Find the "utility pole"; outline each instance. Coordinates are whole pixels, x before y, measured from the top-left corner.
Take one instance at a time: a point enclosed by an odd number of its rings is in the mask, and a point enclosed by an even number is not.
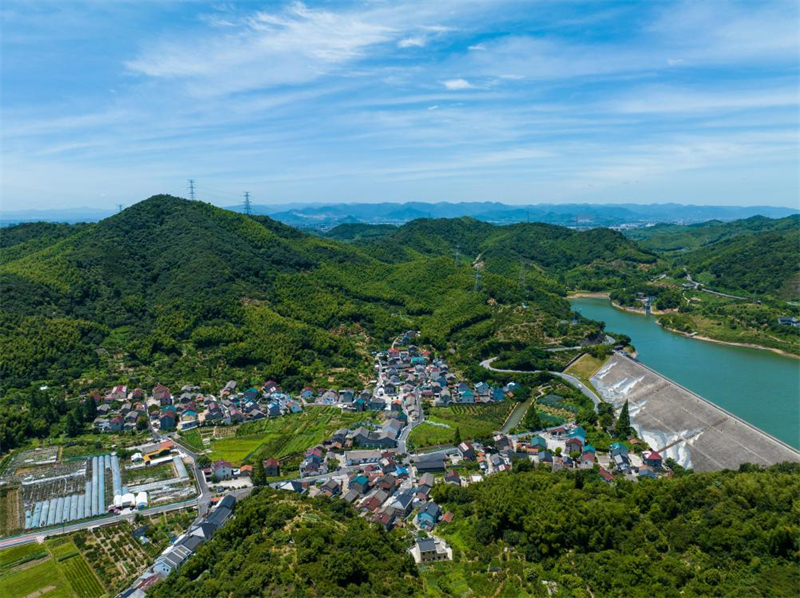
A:
[[[123,210],[125,206],[122,204],[116,204],[118,209],[118,213],[123,211]]]
[[[251,215],[251,211],[250,194],[249,192],[244,192],[245,202],[244,201],[244,206],[245,214],[249,216]]]
[[[190,199],[193,200],[195,199],[195,182],[192,178],[188,180],[189,184],[189,187]]]

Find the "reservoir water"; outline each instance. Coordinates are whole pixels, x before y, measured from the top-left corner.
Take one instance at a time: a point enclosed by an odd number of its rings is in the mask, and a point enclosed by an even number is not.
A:
[[[726,345],[688,338],[665,330],[658,325],[655,317],[624,311],[613,307],[607,298],[576,298],[569,301],[574,309],[587,318],[605,322],[607,331],[628,334],[638,353],[638,359],[644,364],[794,447],[800,448],[800,360],[764,350]]]

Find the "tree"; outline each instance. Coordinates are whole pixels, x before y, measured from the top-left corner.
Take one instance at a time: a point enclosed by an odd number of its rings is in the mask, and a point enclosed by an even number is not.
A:
[[[267,482],[265,470],[262,463],[258,460],[253,467],[252,479],[251,477],[253,483],[255,487],[265,486]]]
[[[97,416],[97,406],[94,397],[90,396],[85,399],[84,404],[84,420],[90,422],[94,421]]]
[[[615,427],[615,432],[618,437],[627,437],[630,430],[630,420],[628,399],[626,400],[619,414]]]
[[[598,420],[597,414],[593,408],[586,408],[580,410],[576,417],[578,423],[587,427],[593,427],[597,424]]]
[[[598,420],[601,426],[605,429],[610,429],[613,425],[614,421],[613,416],[613,406],[609,403],[605,402],[601,402],[597,407],[598,413]]]
[[[147,429],[148,425],[148,419],[146,416],[142,415],[137,418],[136,425],[136,429],[139,431],[143,431]]]
[[[454,443],[457,447],[461,442],[462,440],[461,437],[460,428],[456,427],[454,437]]]
[[[66,419],[66,426],[65,428],[67,436],[74,437],[78,435],[81,431],[81,427],[74,415],[73,412],[68,412]]]
[[[540,416],[537,411],[534,405],[532,403],[528,409],[524,417],[523,422],[523,426],[528,430],[534,431],[542,429],[543,425]]]

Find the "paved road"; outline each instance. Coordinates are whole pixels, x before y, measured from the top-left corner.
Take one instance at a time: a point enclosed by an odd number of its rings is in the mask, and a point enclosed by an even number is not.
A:
[[[574,376],[560,372],[548,371],[552,375],[567,381],[578,388],[584,395],[591,399],[596,406],[600,404],[601,400],[594,392]],[[480,366],[492,371],[500,373],[509,373],[530,374],[541,373],[543,370],[530,371],[514,370],[510,370],[494,368],[491,364],[498,357],[494,357],[480,362]]]
[[[132,519],[138,514],[148,516],[196,506],[197,498],[182,502],[155,507],[139,511],[135,510],[128,513],[90,520],[34,532],[10,538],[0,540],[0,548],[6,548],[35,541],[42,541],[48,537],[111,524]]]

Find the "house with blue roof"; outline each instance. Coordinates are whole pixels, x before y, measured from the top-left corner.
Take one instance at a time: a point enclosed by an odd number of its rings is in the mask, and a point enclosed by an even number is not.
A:
[[[529,444],[531,448],[536,448],[540,451],[548,449],[546,440],[540,436],[537,435],[530,439]]]
[[[433,502],[429,500],[420,510],[417,515],[417,524],[424,529],[432,529],[437,523],[441,515],[441,508]]]

